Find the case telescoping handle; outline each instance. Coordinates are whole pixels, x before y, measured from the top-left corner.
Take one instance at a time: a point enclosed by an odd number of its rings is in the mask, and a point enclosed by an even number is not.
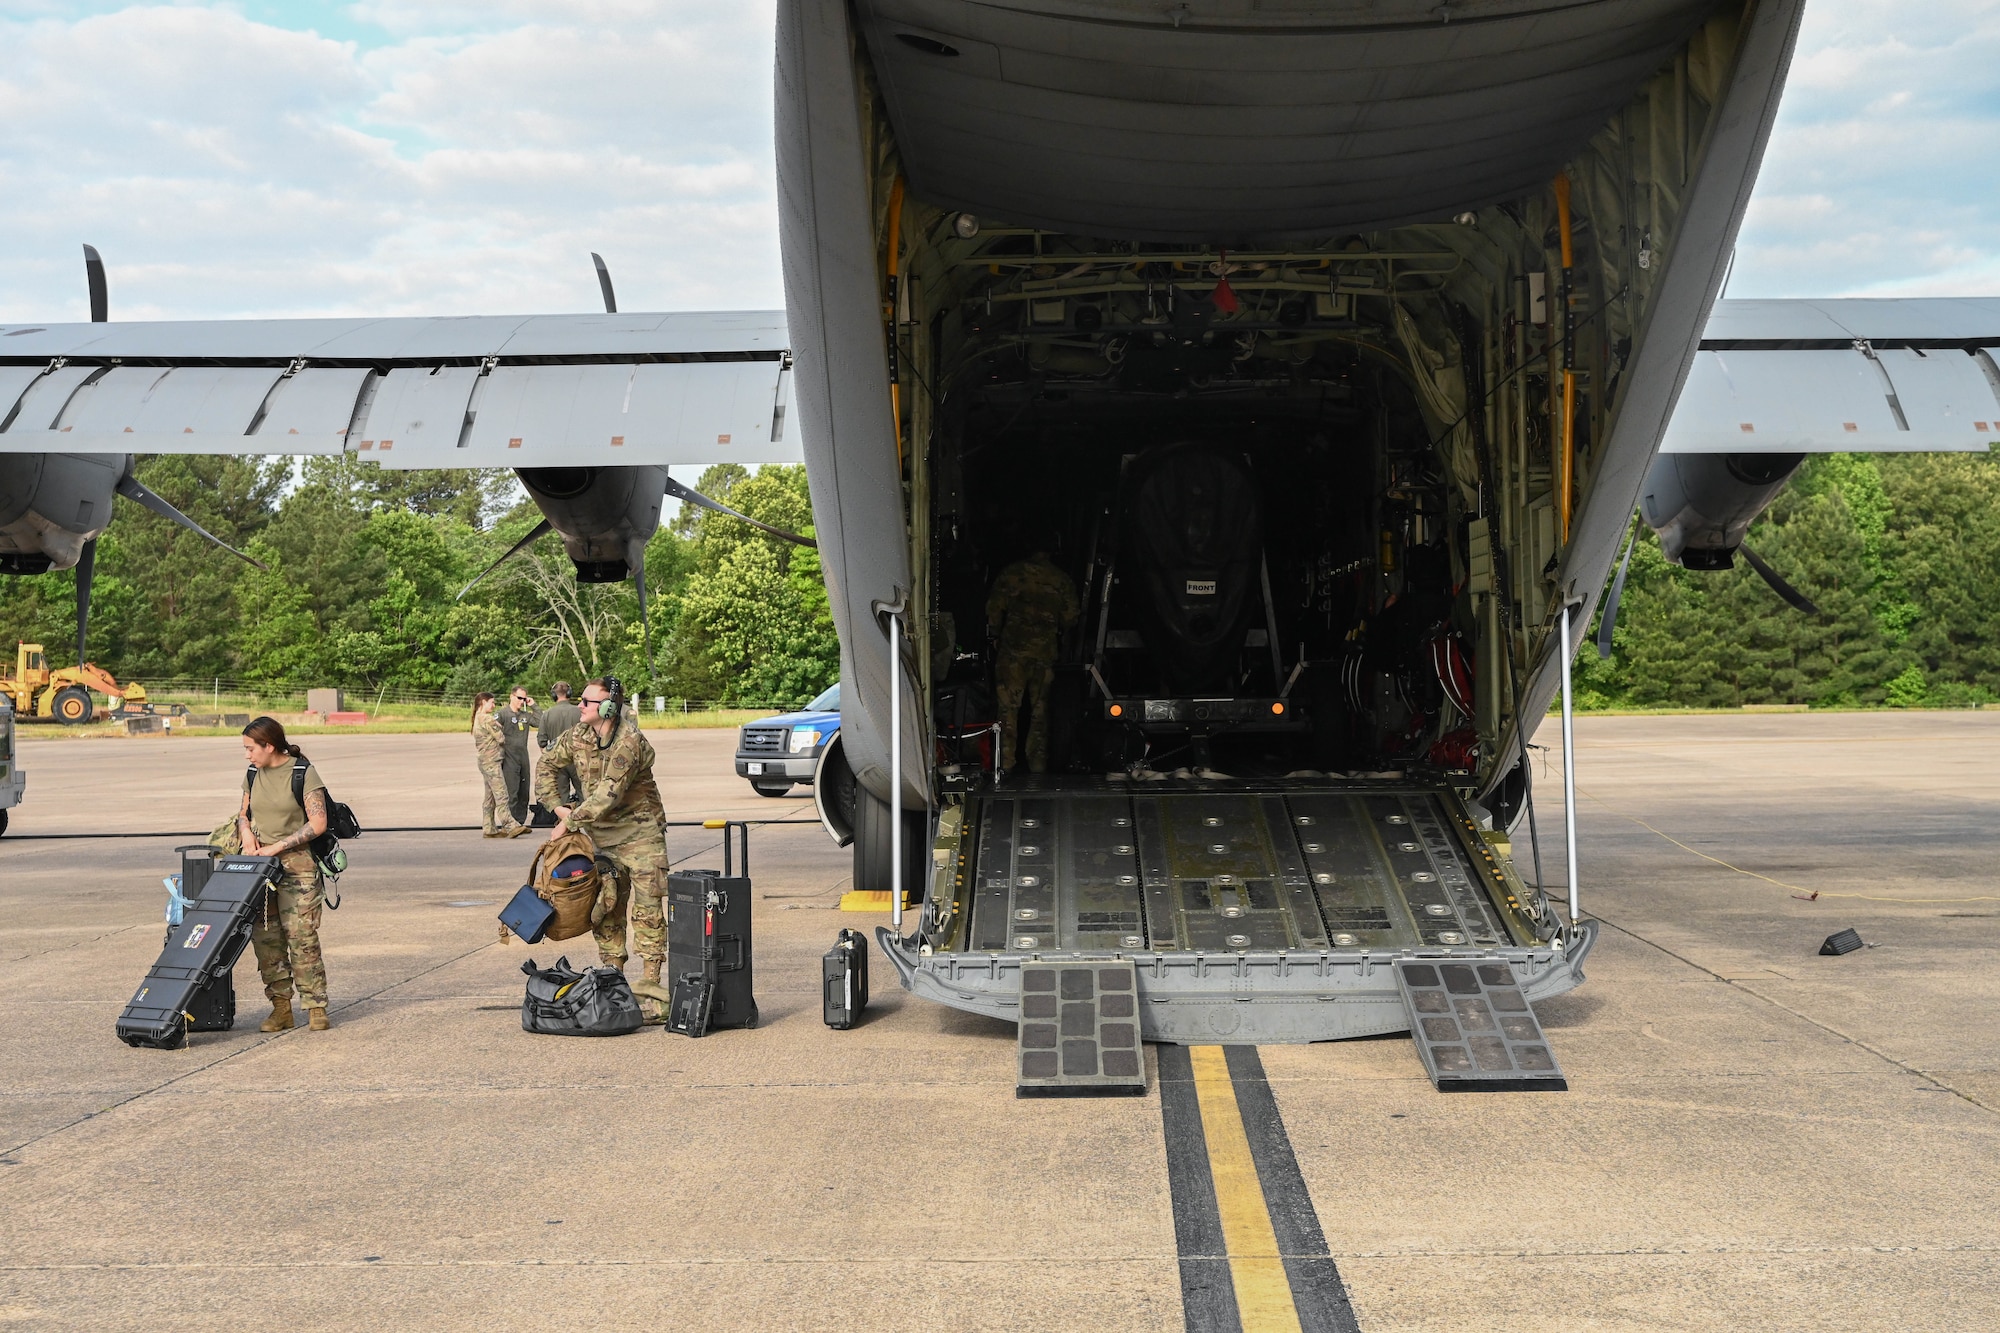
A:
[[[749,825],[747,821],[720,819],[704,819],[698,825],[705,830],[721,830],[723,834],[722,845],[724,865],[722,872],[724,878],[731,878],[737,876],[735,856],[731,838],[732,830],[740,840],[741,877],[748,878],[750,874],[749,861]],[[669,822],[668,827],[676,826]]]

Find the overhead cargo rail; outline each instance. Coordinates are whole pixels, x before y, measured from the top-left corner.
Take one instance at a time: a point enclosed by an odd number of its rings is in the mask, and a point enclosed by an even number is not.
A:
[[[367,454],[390,468],[748,463],[796,460],[797,442],[786,437],[790,358],[782,312],[349,320],[300,320],[0,326],[0,452]]]

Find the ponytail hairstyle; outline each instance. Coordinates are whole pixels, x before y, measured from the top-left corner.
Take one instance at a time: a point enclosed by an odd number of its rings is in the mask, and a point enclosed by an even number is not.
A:
[[[295,759],[307,758],[298,746],[289,742],[282,724],[270,716],[259,716],[243,728],[242,734],[260,745],[268,746]]]
[[[486,705],[495,701],[496,697],[492,692],[479,692],[474,698],[472,703],[471,722],[475,727],[481,711]]]

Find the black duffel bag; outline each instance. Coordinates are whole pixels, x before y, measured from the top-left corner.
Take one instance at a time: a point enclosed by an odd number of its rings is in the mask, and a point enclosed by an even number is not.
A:
[[[594,1037],[624,1035],[644,1026],[644,1016],[626,978],[615,968],[599,967],[580,972],[571,967],[565,955],[551,969],[539,969],[531,958],[520,968],[528,978],[522,1009],[522,1027],[529,1033]]]

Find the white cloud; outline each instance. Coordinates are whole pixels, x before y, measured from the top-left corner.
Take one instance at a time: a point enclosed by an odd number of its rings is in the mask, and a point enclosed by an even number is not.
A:
[[[627,308],[747,308],[780,304],[770,123],[772,0],[364,0],[350,5],[262,0],[117,7],[105,0],[0,0],[0,312],[10,319],[82,318],[81,241],[106,253],[118,318],[361,313],[488,313],[595,308],[590,249],[605,253]],[[1994,208],[1995,145],[2000,135],[2000,0],[1811,0],[1793,73],[1730,284],[1732,296],[2000,292],[2000,209]]]
[[[1895,0],[1810,0],[1786,94],[1742,235],[1729,291],[1732,296],[1959,295],[2000,293],[2000,150],[2000,0],[1930,0],[1918,6]]]
[[[12,318],[81,318],[80,242],[105,252],[116,318],[302,314],[489,313],[594,308],[598,297],[588,251],[604,253],[627,309],[766,308],[780,304],[770,124],[772,2],[512,3],[491,6],[364,4],[339,13],[342,40],[321,36],[288,11],[280,27],[219,6],[139,7],[63,20],[40,13],[0,24],[0,308]]]

